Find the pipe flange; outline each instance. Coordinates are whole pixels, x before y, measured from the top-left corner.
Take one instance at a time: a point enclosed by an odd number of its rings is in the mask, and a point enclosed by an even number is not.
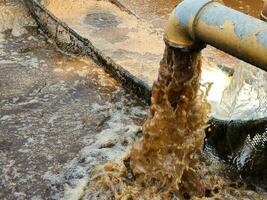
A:
[[[187,46],[178,44],[179,43],[174,43],[169,41],[165,38],[164,37],[164,41],[167,46],[177,49],[182,52],[188,53],[189,52],[196,52],[200,51],[206,47],[207,46],[206,43],[200,42],[195,42],[191,45]]]
[[[172,46],[186,52],[198,51],[205,47],[205,46],[202,42],[198,42],[195,37],[193,29],[196,18],[197,19],[199,12],[209,4],[213,3],[218,1],[216,0],[198,0],[197,2],[194,0],[187,0],[177,5],[177,6],[173,11],[168,21],[164,37],[165,43],[169,44],[169,46]]]

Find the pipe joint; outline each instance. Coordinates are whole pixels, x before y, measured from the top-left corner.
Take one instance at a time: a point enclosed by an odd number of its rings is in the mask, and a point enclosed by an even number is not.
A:
[[[199,1],[191,0],[186,0],[179,4],[173,11],[170,16],[168,21],[167,26],[164,37],[164,41],[170,46],[181,49],[181,51],[193,51],[200,50],[206,46],[206,44],[202,42],[197,40],[195,36],[194,27],[198,18],[199,13],[207,7],[210,3],[217,2],[216,0],[197,0]]]

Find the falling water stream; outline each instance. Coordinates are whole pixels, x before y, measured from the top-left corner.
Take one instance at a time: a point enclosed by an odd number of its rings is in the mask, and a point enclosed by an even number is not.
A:
[[[194,196],[198,195],[205,196],[205,189],[199,187],[201,182],[202,177],[196,167],[199,165],[200,158],[199,158],[205,135],[203,129],[207,120],[207,113],[209,110],[209,104],[205,101],[206,93],[200,91],[200,85],[201,65],[200,52],[190,53],[183,53],[166,46],[164,57],[161,62],[158,79],[154,84],[152,94],[152,102],[148,118],[143,127],[143,139],[134,145],[130,155],[130,165],[136,178],[137,183],[145,187],[150,189],[151,195],[161,192],[164,198],[170,199],[173,194],[183,190]]]

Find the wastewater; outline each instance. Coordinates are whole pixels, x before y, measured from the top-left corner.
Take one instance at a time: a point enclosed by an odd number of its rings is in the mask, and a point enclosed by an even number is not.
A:
[[[220,161],[213,155],[203,151],[206,125],[210,106],[206,99],[210,88],[210,84],[200,85],[201,65],[200,52],[183,53],[167,46],[160,66],[158,79],[153,86],[151,105],[147,114],[148,107],[134,95],[127,91],[89,57],[75,57],[61,53],[51,41],[38,31],[34,22],[23,7],[16,1],[0,4],[2,11],[0,49],[1,74],[0,79],[0,132],[1,154],[0,169],[1,173],[0,190],[0,199],[151,199],[267,199],[263,191],[257,190],[244,182],[239,176],[236,169]]]
[[[206,100],[210,87],[209,85],[201,86],[200,82],[201,72],[201,55],[200,51],[185,53],[166,45],[164,56],[160,64],[159,75],[153,86],[150,109],[142,130],[141,139],[133,142],[127,154],[122,157],[120,161],[115,163],[109,162],[106,164],[98,166],[92,171],[90,181],[81,199],[266,199],[265,195],[253,191],[239,178],[230,178],[218,173],[218,163],[213,163],[203,151],[205,136],[204,128],[207,124],[210,105]],[[230,168],[226,167],[228,175],[232,173]]]
[[[146,113],[146,105],[132,94],[123,89],[120,83],[115,80],[89,57],[75,57],[63,53],[48,39],[38,30],[36,24],[20,1],[0,1],[0,123],[0,199],[6,200],[23,199],[61,199],[64,195],[65,183],[72,179],[66,164],[76,158],[79,151],[94,142],[98,133],[111,130],[117,134],[128,131],[132,133],[138,132]],[[106,137],[101,137],[102,142]],[[80,173],[79,178],[83,177]]]

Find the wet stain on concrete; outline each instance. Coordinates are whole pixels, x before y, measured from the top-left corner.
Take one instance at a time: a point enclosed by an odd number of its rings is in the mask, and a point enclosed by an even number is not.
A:
[[[105,29],[100,29],[93,32],[96,36],[96,37],[100,37],[105,39],[109,42],[113,44],[125,41],[130,38],[126,35],[131,31],[127,28],[115,28],[117,29],[112,28],[108,29],[104,28]]]
[[[119,21],[118,17],[114,15],[111,13],[107,12],[103,12],[99,11],[100,12],[92,13],[87,14],[87,15],[84,22],[93,26],[97,28],[106,29],[104,28],[109,29],[113,27],[117,27],[121,22]]]
[[[130,38],[127,35],[131,30],[127,28],[121,28],[117,27],[121,24],[121,20],[115,15],[109,12],[98,11],[100,12],[93,13],[89,13],[85,18],[84,23],[88,24],[96,28],[93,32],[92,34],[93,34],[97,37],[106,38],[107,41],[114,44],[115,43],[122,42]]]

